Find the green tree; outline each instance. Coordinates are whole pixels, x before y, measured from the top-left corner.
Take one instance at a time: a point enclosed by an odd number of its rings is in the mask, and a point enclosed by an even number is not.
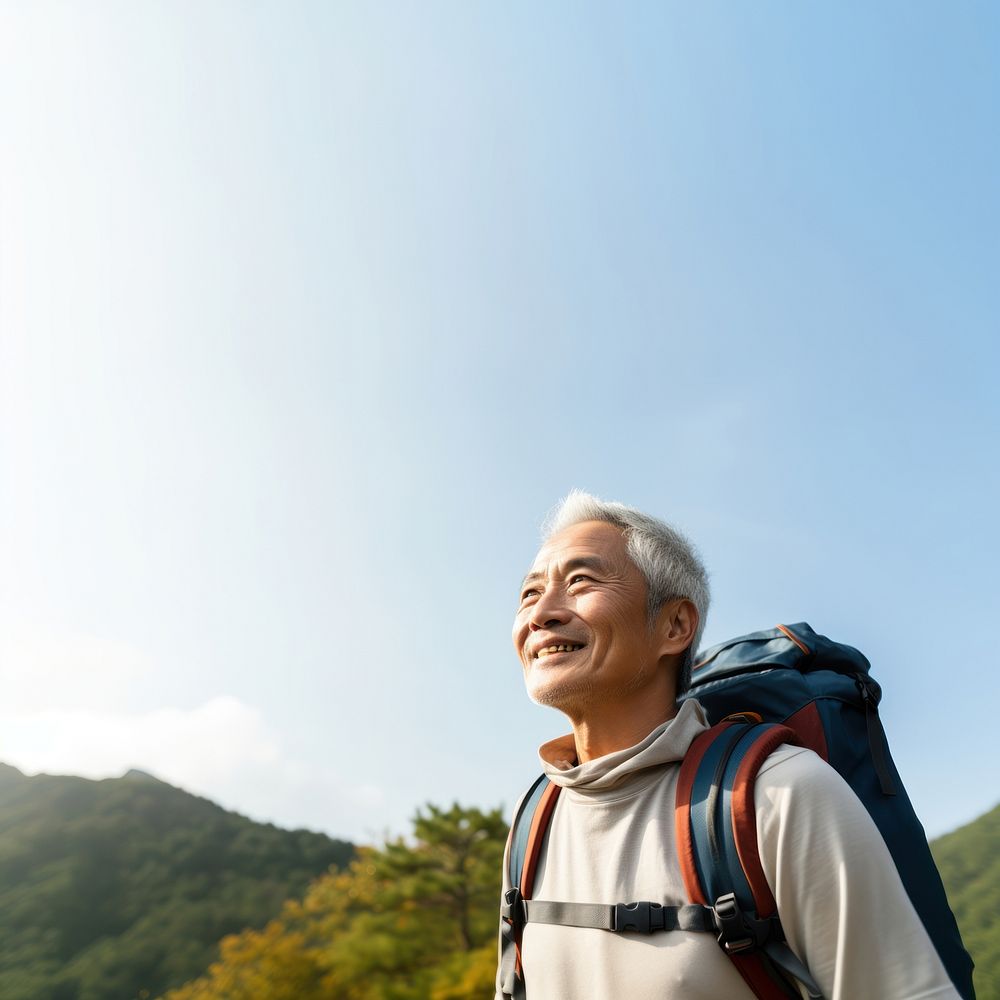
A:
[[[362,893],[368,900],[366,911],[357,913],[345,930],[332,938],[327,955],[331,971],[328,981],[337,995],[353,1000],[405,1000],[428,997],[443,976],[450,980],[459,965],[464,976],[469,966],[480,968],[470,956],[486,947],[495,948],[500,867],[507,828],[499,810],[464,809],[456,804],[446,811],[431,805],[415,816],[412,840],[396,839],[371,856],[364,866],[367,883]]]

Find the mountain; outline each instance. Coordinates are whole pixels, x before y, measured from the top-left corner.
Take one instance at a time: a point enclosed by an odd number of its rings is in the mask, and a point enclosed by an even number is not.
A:
[[[95,781],[77,777],[42,775],[27,777],[10,765],[0,764],[0,996],[7,1000],[135,1000],[155,996],[203,972],[216,955],[220,938],[248,927],[260,927],[278,913],[287,897],[301,896],[310,880],[332,867],[344,867],[355,854],[353,845],[305,830],[290,831],[252,821],[134,769],[121,778]]]
[[[966,946],[976,963],[974,979],[978,1000],[1000,1000],[1000,804],[969,824],[932,841],[931,847]]]

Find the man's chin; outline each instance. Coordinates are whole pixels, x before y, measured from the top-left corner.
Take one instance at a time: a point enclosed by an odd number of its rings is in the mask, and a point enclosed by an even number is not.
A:
[[[576,712],[590,702],[592,687],[575,680],[561,682],[555,679],[539,678],[534,682],[529,678],[526,687],[529,698],[540,706],[551,707],[568,714]]]

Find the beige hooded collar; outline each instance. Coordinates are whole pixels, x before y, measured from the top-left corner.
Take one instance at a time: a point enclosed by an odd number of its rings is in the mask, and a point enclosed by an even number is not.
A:
[[[634,779],[641,779],[649,769],[681,761],[693,740],[709,726],[700,704],[692,698],[682,703],[676,715],[656,728],[638,744],[603,756],[574,767],[571,762],[576,758],[575,742],[572,734],[557,738],[542,745],[539,750],[539,758],[546,776],[556,785],[582,793],[602,792],[617,788]]]

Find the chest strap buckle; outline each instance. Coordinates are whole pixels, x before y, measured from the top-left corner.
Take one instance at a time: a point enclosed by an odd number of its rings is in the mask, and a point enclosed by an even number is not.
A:
[[[614,904],[614,925],[611,929],[616,932],[631,931],[648,934],[665,929],[664,908],[662,904],[648,901]]]

